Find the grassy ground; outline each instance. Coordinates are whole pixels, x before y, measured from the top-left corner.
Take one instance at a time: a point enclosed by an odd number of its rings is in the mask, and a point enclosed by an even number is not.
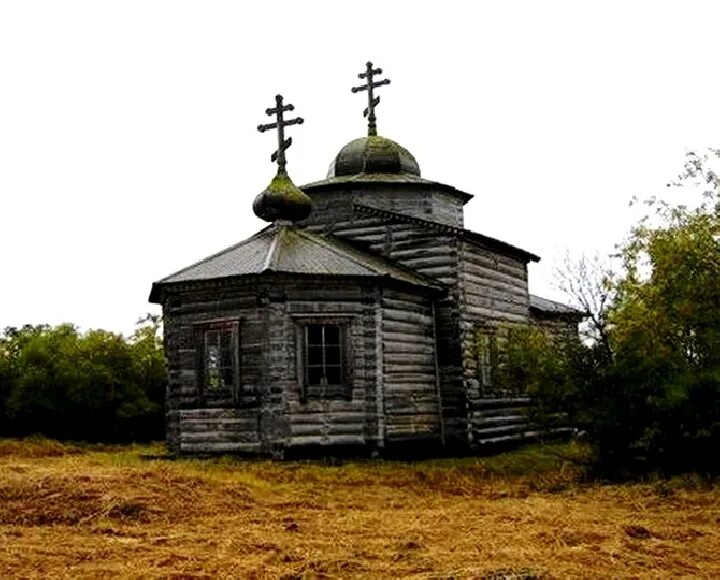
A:
[[[0,440],[0,577],[159,577],[182,578],[231,577],[375,577],[406,576],[422,578],[720,577],[720,488],[693,478],[640,484],[606,485],[583,483],[578,472],[557,456],[573,450],[567,446],[530,447],[497,457],[411,462],[356,461],[333,465],[311,462],[277,463],[229,459],[169,461],[142,457],[163,453],[160,446],[100,448],[76,447],[49,441]]]

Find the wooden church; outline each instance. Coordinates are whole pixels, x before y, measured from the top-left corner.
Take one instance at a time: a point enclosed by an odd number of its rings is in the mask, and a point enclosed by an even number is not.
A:
[[[174,453],[262,453],[281,457],[293,450],[354,448],[376,453],[410,446],[425,449],[461,451],[483,443],[520,439],[527,435],[526,397],[494,383],[493,372],[502,338],[513,325],[535,323],[556,332],[576,332],[581,313],[566,306],[528,294],[528,262],[540,260],[534,253],[463,228],[463,211],[472,196],[451,186],[423,178],[414,155],[397,143],[377,134],[375,89],[390,82],[370,62],[353,92],[367,91],[368,136],[350,141],[337,153],[325,179],[297,188],[286,173],[285,152],[292,142],[284,136],[285,128],[303,121],[284,117],[294,109],[278,95],[275,107],[266,111],[275,121],[257,128],[261,131],[277,129],[277,174],[254,202],[253,210],[270,224],[251,237],[153,284],[149,301],[162,304],[169,383],[167,394],[167,442]]]

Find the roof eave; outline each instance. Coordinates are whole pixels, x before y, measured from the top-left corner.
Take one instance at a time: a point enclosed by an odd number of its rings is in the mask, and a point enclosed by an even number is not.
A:
[[[459,197],[464,205],[474,198],[474,195],[458,189],[450,185],[420,178],[404,181],[400,179],[392,179],[382,180],[382,174],[370,174],[378,176],[372,179],[368,178],[363,179],[363,174],[359,174],[351,178],[330,178],[310,183],[300,186],[300,189],[305,192],[320,191],[330,189],[334,187],[361,184],[365,186],[376,186],[399,185],[415,187],[426,187],[430,186],[439,188],[442,192]]]
[[[150,303],[158,304],[162,304],[163,294],[163,286],[165,285],[159,282],[152,283],[151,291],[148,299]]]
[[[541,316],[546,318],[559,319],[580,323],[586,315],[580,311],[558,311],[548,310],[531,306],[529,308],[530,313]]]
[[[197,280],[190,280],[171,282],[157,282],[153,283],[149,298],[149,302],[162,305],[168,292],[179,292],[206,287],[215,287],[243,280],[260,279],[274,275],[290,276],[309,280],[323,278],[354,280],[373,280],[377,282],[391,283],[406,287],[411,287],[437,296],[441,296],[448,292],[448,287],[438,282],[420,284],[407,280],[396,278],[389,274],[375,275],[320,274],[310,273],[287,272],[271,270],[265,270],[263,272]]]
[[[518,247],[498,239],[489,237],[479,233],[465,229],[462,237],[470,241],[475,241],[481,244],[515,256],[520,258],[526,262],[532,262],[537,263],[541,260],[540,256]]]

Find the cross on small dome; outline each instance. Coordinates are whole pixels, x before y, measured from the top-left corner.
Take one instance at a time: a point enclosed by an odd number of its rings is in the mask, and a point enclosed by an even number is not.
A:
[[[271,123],[258,125],[258,131],[263,132],[273,129],[277,129],[278,141],[278,148],[271,156],[271,162],[277,162],[278,168],[276,176],[272,179],[268,187],[256,197],[253,203],[253,209],[255,214],[262,219],[269,222],[285,221],[292,222],[300,221],[308,217],[312,209],[311,198],[294,185],[286,170],[286,162],[285,152],[292,144],[292,137],[284,138],[284,127],[304,123],[304,119],[300,117],[289,120],[284,120],[284,112],[294,111],[294,106],[290,104],[283,104],[283,96],[277,94],[275,107],[266,109],[266,115],[271,116],[276,115],[276,121]]]

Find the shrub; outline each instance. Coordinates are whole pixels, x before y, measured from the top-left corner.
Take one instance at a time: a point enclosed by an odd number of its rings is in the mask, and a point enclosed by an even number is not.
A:
[[[20,436],[37,433],[56,438],[102,441],[116,441],[162,437],[165,375],[163,355],[158,335],[160,322],[155,318],[144,319],[131,339],[103,330],[92,330],[81,334],[73,325],[67,324],[51,327],[45,325],[6,329],[0,341],[0,410],[3,414],[2,434]]]

